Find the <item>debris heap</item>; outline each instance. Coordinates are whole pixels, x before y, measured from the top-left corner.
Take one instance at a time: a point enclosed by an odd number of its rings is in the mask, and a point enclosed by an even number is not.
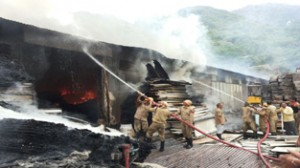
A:
[[[119,148],[121,144],[127,143],[134,147],[138,146],[135,142],[124,136],[112,136],[101,134],[97,134],[87,130],[70,129],[62,124],[58,124],[46,122],[31,120],[4,119],[0,121],[0,137],[2,137],[0,141],[0,167],[7,164],[17,166],[29,164],[34,165],[29,167],[58,167],[63,166],[67,167],[71,166],[79,167],[83,165],[94,165],[106,167],[122,164],[112,160],[112,154],[116,151],[120,152]],[[77,166],[68,164],[70,160],[65,158],[73,158],[72,164],[76,162]],[[89,153],[85,156],[78,156],[83,154],[87,152]],[[77,155],[78,159],[74,161],[74,155]]]

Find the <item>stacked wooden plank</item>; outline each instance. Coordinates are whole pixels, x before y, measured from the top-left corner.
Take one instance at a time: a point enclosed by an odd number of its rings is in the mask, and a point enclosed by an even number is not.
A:
[[[148,89],[147,94],[149,96],[153,97],[155,101],[166,101],[169,105],[169,109],[170,111],[175,113],[182,106],[182,102],[187,99],[191,99],[191,97],[187,94],[186,90],[186,86],[192,84],[184,81],[158,80],[155,81],[150,81],[146,83]],[[201,106],[201,104],[193,103],[193,106],[195,106],[194,123],[195,126],[200,128],[206,126],[205,130],[211,133],[215,131],[214,121],[214,117],[212,113],[210,112],[209,111],[207,107]],[[168,122],[169,127],[171,128],[171,132],[175,134],[181,134],[181,123],[178,121],[174,119],[169,119]]]
[[[293,74],[289,73],[288,74],[284,74],[279,76],[275,78],[271,78],[269,82],[270,89],[271,93],[272,97],[271,95],[273,101],[284,100],[288,100],[293,98],[294,96],[295,98],[295,86],[293,80]]]
[[[293,77],[293,81],[295,86],[295,91],[296,89],[295,93],[295,97],[299,98],[297,99],[300,100],[300,69],[299,67]]]

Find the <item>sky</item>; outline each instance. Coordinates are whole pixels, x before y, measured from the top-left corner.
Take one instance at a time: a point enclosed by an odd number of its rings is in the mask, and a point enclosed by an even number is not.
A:
[[[196,63],[208,65],[210,52],[206,50],[209,46],[206,34],[207,30],[199,20],[199,16],[193,16],[183,17],[176,14],[179,9],[191,6],[208,6],[229,11],[235,10],[250,5],[256,5],[268,3],[279,3],[291,5],[300,5],[300,0],[241,0],[239,1],[233,0],[139,0],[0,0],[0,17],[57,31],[71,34],[94,40],[107,42],[120,45],[131,46],[153,49],[171,58],[181,59]],[[169,17],[164,20],[157,20],[157,16],[167,15]],[[159,29],[156,28],[159,24]]]
[[[173,12],[181,8],[200,5],[201,6],[209,6],[220,9],[229,10],[229,11],[241,8],[250,5],[254,5],[268,3],[280,3],[294,5],[300,5],[300,1],[296,0],[242,0],[238,1],[234,0],[163,0],[41,0],[0,0],[0,15],[5,17],[7,16],[17,18],[27,14],[36,13],[33,15],[38,15],[41,13],[47,13],[47,17],[57,19],[63,24],[71,23],[72,19],[72,13],[81,11],[85,11],[93,13],[110,14],[119,18],[132,22],[141,17],[150,17]]]

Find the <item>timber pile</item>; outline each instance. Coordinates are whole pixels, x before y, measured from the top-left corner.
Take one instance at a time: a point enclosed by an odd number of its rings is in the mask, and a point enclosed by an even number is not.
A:
[[[187,94],[186,90],[186,86],[192,84],[184,81],[176,81],[166,80],[160,79],[162,80],[148,81],[146,84],[148,89],[147,94],[148,96],[153,97],[155,101],[166,101],[169,105],[169,110],[174,113],[182,106],[182,102],[187,99],[188,99],[192,100],[190,96]],[[200,121],[203,123],[205,123],[202,121],[206,120],[213,119],[213,115],[209,112],[208,108],[203,106],[199,103],[192,102],[194,107],[195,105],[194,124],[195,126],[199,125]],[[171,133],[176,134],[181,134],[181,123],[178,121],[174,119],[168,119],[168,124],[171,129]],[[209,127],[208,130],[210,130]],[[210,131],[211,132],[214,130]]]
[[[295,93],[295,86],[293,82],[293,74],[284,74],[275,78],[271,78],[269,82],[272,100],[275,101],[287,100],[291,99],[296,96]]]
[[[295,87],[296,90],[295,95],[296,93],[295,97],[297,97],[299,101],[300,97],[300,68],[298,68],[294,76],[293,75],[293,80]]]
[[[293,98],[297,98],[299,102],[300,98],[300,69],[299,67],[296,71],[296,73],[290,73],[284,74],[274,77],[270,78],[268,88],[266,89],[265,87],[263,90],[264,94],[266,92],[270,93],[272,102],[278,104],[279,104],[285,101],[288,101]]]

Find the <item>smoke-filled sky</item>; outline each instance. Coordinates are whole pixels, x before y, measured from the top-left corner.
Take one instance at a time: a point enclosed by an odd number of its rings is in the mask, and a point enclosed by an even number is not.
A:
[[[206,34],[208,29],[201,23],[199,16],[194,15],[190,15],[186,17],[178,16],[176,11],[183,8],[191,6],[210,6],[216,8],[227,10],[235,10],[250,5],[254,5],[266,3],[280,3],[294,5],[300,5],[300,1],[296,0],[244,0],[240,1],[232,0],[229,1],[219,0],[125,0],[0,0],[0,17],[1,17],[49,29],[67,33],[95,40],[127,46],[133,46],[153,49],[160,52],[168,57],[186,60],[198,64],[209,64],[208,56],[211,52],[206,50],[209,45]]]

